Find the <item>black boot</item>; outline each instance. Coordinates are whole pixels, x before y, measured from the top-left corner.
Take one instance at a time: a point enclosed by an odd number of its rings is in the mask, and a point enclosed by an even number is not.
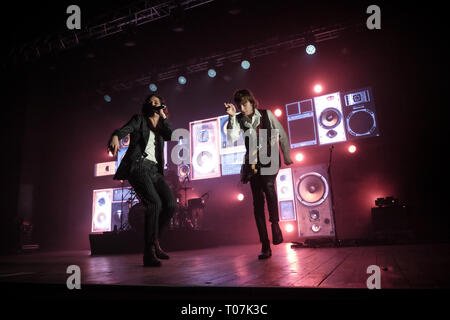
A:
[[[145,248],[144,253],[143,259],[143,263],[145,267],[158,267],[162,265],[162,263],[156,258],[155,247],[154,245],[150,245],[150,246]]]
[[[170,258],[168,254],[162,250],[162,249],[159,244],[159,240],[155,241],[155,253],[157,258],[162,259],[168,259]]]
[[[272,240],[274,245],[277,245],[282,243],[283,241],[283,237],[282,232],[279,226],[278,222],[273,222],[271,226],[272,230]]]
[[[272,254],[270,246],[270,242],[268,240],[267,242],[263,242],[262,245],[261,253],[258,255],[258,259],[265,259],[270,258]]]

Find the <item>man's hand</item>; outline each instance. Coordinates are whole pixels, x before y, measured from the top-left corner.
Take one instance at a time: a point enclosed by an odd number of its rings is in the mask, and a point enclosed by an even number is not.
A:
[[[236,114],[236,108],[233,104],[229,103],[224,103],[226,111],[226,113],[230,115],[231,116],[235,116]]]
[[[113,154],[113,156],[116,156],[118,150],[120,150],[120,146],[118,137],[119,136],[115,135],[111,138],[109,145],[109,149]]]
[[[161,118],[166,119],[167,118],[163,110],[165,109],[160,109],[159,113],[160,117],[163,117]]]
[[[284,159],[284,164],[288,166],[292,164],[293,164],[293,163],[292,159],[288,158],[289,159]]]

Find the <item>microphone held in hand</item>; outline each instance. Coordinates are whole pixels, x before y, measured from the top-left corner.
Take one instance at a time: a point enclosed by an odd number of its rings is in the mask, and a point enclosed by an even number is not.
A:
[[[144,103],[143,106],[142,111],[144,115],[150,116],[156,113],[159,113],[160,111],[161,110],[166,108],[167,107],[163,104],[159,106],[154,106],[150,103]]]
[[[166,108],[166,107],[165,105],[162,105],[158,106],[152,106],[152,109],[156,111],[158,111]]]

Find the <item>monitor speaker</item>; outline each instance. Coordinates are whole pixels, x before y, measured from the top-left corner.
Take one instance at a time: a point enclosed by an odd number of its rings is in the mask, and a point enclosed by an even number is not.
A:
[[[343,96],[344,103],[343,110],[348,139],[351,140],[379,135],[379,129],[376,116],[375,104],[370,87],[362,89],[344,93]]]
[[[327,172],[326,165],[318,165],[314,166],[293,168],[292,171],[296,201],[296,207],[299,237],[308,238],[331,237],[335,237],[335,229],[332,208],[330,189]]]

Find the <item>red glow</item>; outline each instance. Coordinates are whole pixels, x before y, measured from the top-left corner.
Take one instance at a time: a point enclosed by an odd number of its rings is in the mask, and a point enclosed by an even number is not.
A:
[[[111,158],[112,157],[114,156],[111,150],[108,150],[108,154]]]
[[[353,154],[354,153],[355,153],[357,149],[355,145],[350,145],[348,148],[348,152]]]
[[[237,199],[240,201],[244,200],[244,195],[241,193],[240,192],[237,196]]]
[[[289,233],[290,232],[292,232],[294,230],[294,226],[291,224],[286,224],[285,227],[285,231]]]
[[[301,153],[297,153],[295,156],[296,161],[299,162],[303,161],[304,159],[304,155]]]
[[[278,108],[274,111],[274,115],[277,117],[280,117],[282,114],[282,110]]]
[[[322,85],[318,84],[317,83],[314,87],[314,92],[319,93],[323,91],[323,89]]]

